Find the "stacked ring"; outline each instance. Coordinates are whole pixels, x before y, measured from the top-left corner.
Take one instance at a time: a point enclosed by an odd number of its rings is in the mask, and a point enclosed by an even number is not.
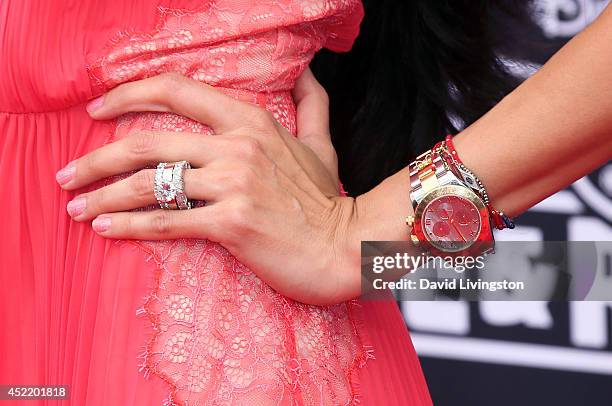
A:
[[[168,210],[183,210],[190,209],[192,206],[184,191],[184,171],[191,168],[190,164],[186,161],[180,161],[172,163],[161,162],[157,165],[154,184],[154,194],[161,208]]]

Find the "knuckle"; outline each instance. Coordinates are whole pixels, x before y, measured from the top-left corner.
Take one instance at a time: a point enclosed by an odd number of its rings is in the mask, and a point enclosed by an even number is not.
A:
[[[154,214],[151,221],[151,225],[153,232],[159,235],[167,235],[171,233],[172,227],[172,220],[170,212],[162,210]]]
[[[327,92],[323,86],[317,83],[316,88],[316,90],[321,102],[325,105],[329,105],[329,96]]]
[[[136,228],[133,216],[129,215],[127,216],[119,216],[118,219],[121,219],[120,224],[121,224],[121,228],[128,234],[133,234]]]
[[[175,72],[169,72],[159,75],[160,84],[163,93],[167,95],[172,94],[184,85],[185,81],[185,77],[179,73]]]
[[[222,218],[222,221],[227,229],[233,233],[243,234],[249,229],[250,223],[250,219],[253,213],[253,206],[249,199],[245,198],[235,199],[232,203],[227,205]]]
[[[184,181],[187,188],[194,190],[199,190],[206,189],[207,183],[213,181],[213,177],[209,172],[209,171],[202,168],[196,169],[191,169],[192,176]]]
[[[80,198],[84,198],[86,203],[84,213],[89,216],[90,215],[102,212],[107,205],[106,197],[109,197],[104,187],[88,193],[82,194]]]
[[[256,177],[253,169],[248,166],[242,166],[235,171],[233,178],[233,183],[236,190],[243,192],[249,191],[256,180]]]
[[[250,162],[254,161],[257,158],[263,153],[263,149],[260,141],[254,138],[250,137],[242,137],[237,139],[238,143],[238,150],[241,158]]]
[[[272,126],[275,126],[276,121],[272,113],[267,110],[260,108],[258,108],[253,111],[251,119],[256,128],[268,129]]]
[[[158,146],[160,141],[160,137],[157,133],[149,131],[140,131],[127,138],[129,144],[129,148],[130,152],[134,157],[138,158],[145,157],[151,155],[155,151]]]
[[[155,170],[146,169],[140,171],[133,175],[132,182],[132,186],[137,198],[140,200],[147,200],[152,195],[154,186]]]
[[[271,154],[271,156],[280,156],[283,150],[286,146],[282,134],[278,131],[275,130],[271,132],[269,130],[266,134],[256,135],[251,136],[255,141],[255,147],[258,153],[260,158],[265,157]]]
[[[85,156],[81,162],[83,166],[83,169],[85,169],[85,172],[92,174],[98,173],[100,169],[99,166],[99,157],[97,153],[93,152]]]
[[[87,200],[87,204],[90,210],[100,210],[101,208],[106,206],[108,198],[112,196],[108,196],[107,189],[103,187],[86,196]]]

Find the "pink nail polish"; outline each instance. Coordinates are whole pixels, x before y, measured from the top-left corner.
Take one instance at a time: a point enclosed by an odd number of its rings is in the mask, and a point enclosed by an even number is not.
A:
[[[66,166],[62,169],[56,173],[56,181],[61,185],[63,185],[67,183],[74,178],[74,177],[76,170],[76,165],[74,161],[72,161]]]
[[[90,114],[92,113],[101,107],[104,103],[104,95],[103,95],[99,97],[95,99],[94,99],[87,104],[86,109]]]
[[[95,218],[92,223],[92,227],[96,232],[101,233],[105,232],[109,230],[111,225],[111,219],[112,218],[104,216],[103,216]]]
[[[74,218],[75,217],[81,215],[84,211],[86,207],[86,201],[85,197],[78,197],[70,201],[67,205],[67,211],[70,216]]]

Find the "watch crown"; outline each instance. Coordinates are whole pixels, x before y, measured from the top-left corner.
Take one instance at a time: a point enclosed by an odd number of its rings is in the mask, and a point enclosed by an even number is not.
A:
[[[417,236],[413,234],[413,235],[410,236],[411,240],[414,245],[419,245],[420,242]]]
[[[411,227],[413,227],[415,218],[413,217],[415,216],[410,216],[406,217],[406,224]]]

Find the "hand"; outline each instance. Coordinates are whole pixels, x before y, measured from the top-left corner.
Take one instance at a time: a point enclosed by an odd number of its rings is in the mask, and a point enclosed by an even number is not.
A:
[[[354,199],[339,196],[336,154],[331,143],[328,127],[328,97],[309,70],[298,81],[294,94],[298,109],[297,122],[299,130],[297,140],[275,121],[271,114],[258,107],[234,100],[209,86],[176,74],[167,74],[121,85],[105,95],[102,101],[92,102],[88,109],[93,119],[108,119],[133,111],[159,111],[177,113],[210,126],[216,135],[212,136],[184,133],[139,132],[100,148],[74,161],[57,175],[65,190],[79,189],[97,180],[164,162],[187,160],[194,168],[185,172],[185,192],[190,199],[207,201],[206,206],[188,210],[127,211],[156,203],[153,191],[155,169],[144,169],[127,178],[97,190],[79,195],[68,205],[68,211],[76,222],[93,220],[92,226],[100,235],[108,238],[148,240],[186,238],[209,239],[220,243],[275,290],[296,300],[314,304],[337,303],[358,295],[360,287],[359,268],[354,266],[355,258],[349,260],[346,255],[349,230],[354,219]]]

